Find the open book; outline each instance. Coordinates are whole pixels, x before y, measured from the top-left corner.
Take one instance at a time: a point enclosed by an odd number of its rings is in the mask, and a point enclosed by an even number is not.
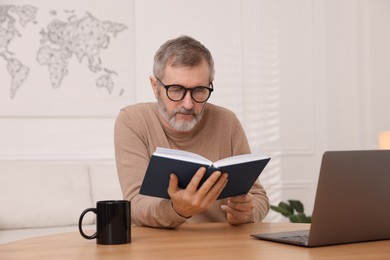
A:
[[[170,174],[173,173],[177,175],[179,182],[179,187],[185,189],[195,173],[201,167],[206,167],[206,173],[199,185],[199,188],[207,178],[215,171],[219,171],[228,173],[228,182],[218,199],[230,197],[248,193],[251,188],[271,158],[267,156],[260,156],[252,154],[245,154],[222,159],[214,163],[207,159],[197,154],[189,152],[165,148],[158,147],[151,157],[142,185],[140,190],[140,194],[169,199],[168,188],[169,184]]]

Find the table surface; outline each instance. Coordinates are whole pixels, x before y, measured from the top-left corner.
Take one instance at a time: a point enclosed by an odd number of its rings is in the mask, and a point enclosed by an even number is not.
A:
[[[95,240],[86,240],[77,232],[66,233],[26,239],[0,245],[0,259],[43,259],[125,259],[183,259],[236,259],[240,260],[249,259],[334,259],[390,259],[390,240],[320,247],[314,248],[307,248],[254,239],[249,235],[255,233],[266,233],[291,230],[308,229],[309,224],[273,223],[257,223],[234,226],[224,223],[209,223],[205,224],[193,224],[183,225],[176,229],[163,229],[140,227],[132,227],[132,243],[121,245],[97,245]]]

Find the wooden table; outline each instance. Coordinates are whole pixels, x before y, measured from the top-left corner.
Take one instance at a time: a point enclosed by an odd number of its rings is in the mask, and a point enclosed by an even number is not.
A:
[[[253,233],[267,233],[277,231],[305,229],[310,227],[306,224],[274,223],[263,223],[247,224],[239,226],[233,226],[223,223],[211,223],[207,224],[200,224],[184,225],[177,229],[161,229],[138,227],[132,229],[132,244],[107,246],[103,245],[97,245],[95,240],[85,240],[78,232],[66,233],[27,239],[0,245],[0,259],[8,260],[17,259],[57,259],[167,259],[234,259],[238,260],[255,259],[349,259],[390,259],[390,240],[311,248],[306,248],[259,240],[249,237]]]

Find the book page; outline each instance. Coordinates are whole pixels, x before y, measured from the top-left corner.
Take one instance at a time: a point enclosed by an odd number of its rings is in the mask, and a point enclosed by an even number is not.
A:
[[[218,168],[223,166],[230,165],[238,164],[248,162],[267,159],[270,157],[266,156],[261,156],[254,154],[242,154],[244,155],[239,155],[222,159],[217,161],[213,163],[213,166]]]
[[[167,148],[157,147],[156,151],[153,154],[157,156],[168,158],[185,161],[192,162],[200,164],[212,165],[212,162],[206,158],[197,154],[186,151],[176,150]]]

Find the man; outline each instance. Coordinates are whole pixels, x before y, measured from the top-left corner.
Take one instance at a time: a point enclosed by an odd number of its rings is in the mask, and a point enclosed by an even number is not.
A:
[[[266,215],[269,209],[269,201],[261,184],[257,181],[253,186],[248,194],[232,197],[227,199],[217,200],[218,196],[225,186],[228,180],[228,174],[216,171],[197,189],[200,180],[205,173],[205,168],[201,168],[196,172],[189,185],[184,189],[178,188],[178,179],[175,174],[171,174],[168,190],[171,200],[140,195],[139,191],[151,156],[157,147],[162,147],[190,151],[201,155],[212,161],[240,154],[250,153],[249,145],[242,127],[234,113],[226,109],[206,102],[214,89],[212,82],[214,77],[214,63],[209,50],[196,40],[187,36],[182,36],[165,42],[155,54],[153,71],[154,75],[149,78],[157,102],[132,105],[124,108],[120,111],[115,124],[115,149],[118,174],[124,198],[131,201],[131,218],[134,225],[158,227],[177,227],[184,223],[213,222],[227,222],[233,225],[261,221]]]

